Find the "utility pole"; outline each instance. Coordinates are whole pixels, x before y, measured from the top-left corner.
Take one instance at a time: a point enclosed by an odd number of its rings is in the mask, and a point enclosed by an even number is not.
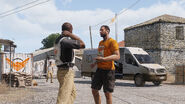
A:
[[[116,41],[118,41],[118,37],[117,30],[117,24],[118,20],[117,17],[117,13],[115,13],[115,37]]]
[[[92,49],[93,49],[92,36],[91,30],[91,26],[89,26],[90,36],[91,48]]]
[[[10,77],[9,82],[9,86],[10,88],[12,83],[11,80],[11,76],[12,72],[11,74],[12,70],[12,66],[13,64],[11,53],[12,55],[11,50],[12,52],[11,48],[12,46],[10,42],[10,59],[9,57],[10,61],[10,74],[9,72],[10,76],[9,79]]]

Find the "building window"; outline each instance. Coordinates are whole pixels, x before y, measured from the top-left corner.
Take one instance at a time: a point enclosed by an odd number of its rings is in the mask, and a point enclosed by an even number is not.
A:
[[[176,39],[179,40],[184,40],[184,30],[183,26],[176,26]]]

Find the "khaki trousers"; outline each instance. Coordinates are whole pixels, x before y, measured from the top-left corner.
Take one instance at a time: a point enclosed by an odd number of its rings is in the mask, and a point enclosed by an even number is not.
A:
[[[52,84],[53,75],[52,71],[48,71],[46,79],[46,82],[48,82],[49,76],[51,78],[51,82]]]
[[[73,72],[72,68],[66,69],[59,68],[57,72],[57,78],[59,82],[59,90],[57,100],[57,104],[74,104],[74,101],[76,97],[76,89],[74,83],[74,70]]]

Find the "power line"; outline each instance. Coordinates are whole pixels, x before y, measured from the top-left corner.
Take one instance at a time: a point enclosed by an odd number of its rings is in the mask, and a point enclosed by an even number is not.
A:
[[[41,2],[34,5],[30,6],[26,8],[24,8],[14,12],[1,16],[0,17],[1,18],[14,14],[22,11],[36,6],[39,5],[43,4],[44,3],[49,2],[51,0],[48,0]]]
[[[136,2],[131,5],[126,9],[120,12],[118,15],[123,14],[121,13],[125,12],[136,5],[140,0],[137,0]]]
[[[0,13],[0,15],[3,15],[8,13],[9,12],[13,11],[17,9],[22,8],[33,3],[40,1],[41,0],[37,0],[30,2],[21,6],[19,6],[13,9]]]
[[[118,16],[130,9],[136,5],[140,0],[137,0],[136,2],[131,5],[126,9],[117,14],[117,16]],[[95,27],[108,21],[113,18],[110,18],[97,24],[92,26],[93,27]]]
[[[95,27],[108,21],[113,18],[108,18],[108,19],[97,24],[92,26],[93,27]]]
[[[22,11],[36,6],[39,5],[43,4],[50,1],[51,0],[47,0],[42,2],[41,2],[31,6],[24,8],[14,12],[1,16],[0,17],[1,18],[14,14]]]

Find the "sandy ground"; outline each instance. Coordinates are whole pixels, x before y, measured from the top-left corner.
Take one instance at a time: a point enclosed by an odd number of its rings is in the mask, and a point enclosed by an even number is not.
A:
[[[163,84],[159,86],[155,86],[151,83],[149,82],[143,87],[135,87],[134,83],[133,81],[123,80],[116,80],[116,84],[114,93],[113,94],[113,104],[184,104],[185,102],[185,85],[179,85]],[[0,93],[0,104],[56,104],[56,100],[58,91],[58,82],[55,78],[53,83],[45,82],[45,79],[37,79],[36,81],[38,82],[38,86],[34,86],[25,88],[11,88],[6,91],[2,93]],[[94,104],[93,95],[92,97],[90,85],[91,87],[91,82],[90,78],[84,78],[86,79],[80,78],[75,78],[75,82],[77,90],[77,97],[75,101],[75,104]],[[100,93],[102,100],[102,104],[106,104],[106,103],[103,91],[101,89]],[[1,90],[3,88],[1,87],[0,87]]]

